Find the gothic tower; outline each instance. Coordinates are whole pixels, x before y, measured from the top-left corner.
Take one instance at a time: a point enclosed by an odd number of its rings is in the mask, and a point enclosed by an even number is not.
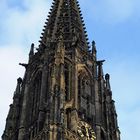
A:
[[[97,60],[95,42],[93,41],[91,47],[89,45],[84,23],[80,9],[79,4],[77,0],[54,0],[46,23],[45,24],[39,46],[36,52],[34,49],[34,44],[31,45],[28,64],[19,64],[25,67],[26,70],[23,79],[18,77],[17,83],[17,87],[14,93],[13,102],[10,106],[10,109],[6,120],[6,124],[2,139],[3,140],[120,140],[120,133],[118,128],[117,117],[114,102],[110,85],[110,78],[109,74],[103,75],[103,64],[104,60]]]

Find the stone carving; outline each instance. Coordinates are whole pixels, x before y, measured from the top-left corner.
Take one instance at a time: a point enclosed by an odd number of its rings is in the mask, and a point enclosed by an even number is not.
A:
[[[94,131],[96,134],[97,140],[101,140],[110,139],[108,134],[110,134],[113,140],[120,140],[119,135],[119,131],[117,121],[117,117],[114,103],[112,99],[112,95],[108,73],[104,78],[103,69],[103,61],[97,61],[95,42],[92,43],[93,50],[91,54],[88,44],[88,40],[81,14],[80,8],[77,0],[54,0],[52,8],[50,13],[49,18],[45,24],[39,46],[34,53],[34,44],[31,45],[28,64],[20,63],[20,65],[26,67],[25,75],[22,81],[19,79],[16,90],[14,94],[13,102],[11,106],[6,120],[6,124],[2,140],[75,140],[87,140],[79,137],[77,133],[77,127],[79,120],[81,120],[94,127]],[[89,136],[91,134],[87,133],[88,137],[88,140],[92,140]],[[38,75],[36,79],[36,74]]]

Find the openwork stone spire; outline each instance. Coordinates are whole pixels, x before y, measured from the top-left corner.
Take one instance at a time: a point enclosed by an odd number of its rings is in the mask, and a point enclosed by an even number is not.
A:
[[[75,0],[54,0],[50,11],[48,17],[47,22],[45,22],[46,26],[45,24],[42,35],[41,40],[42,43],[46,44],[49,42],[56,42],[57,36],[60,30],[62,30],[64,35],[64,42],[68,44],[65,46],[69,46],[72,44],[78,44],[78,46],[87,49],[88,47],[88,41],[87,34],[86,34],[84,21],[82,16],[79,4],[79,2]],[[69,45],[68,43],[69,41]]]

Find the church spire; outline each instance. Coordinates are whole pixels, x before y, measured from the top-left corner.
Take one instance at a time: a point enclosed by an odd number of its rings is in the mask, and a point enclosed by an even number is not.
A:
[[[25,67],[25,75],[23,79],[19,78],[17,82],[17,87],[14,96],[12,105],[11,105],[3,137],[2,140],[70,140],[119,140],[119,133],[117,121],[117,117],[114,103],[112,99],[109,78],[109,74],[104,77],[103,68],[103,64],[104,60],[98,61],[96,55],[96,46],[94,40],[92,43],[92,52],[89,50],[86,33],[80,8],[77,0],[54,0],[49,16],[43,31],[39,47],[34,53],[34,44],[31,45],[28,64],[19,64]]]
[[[60,30],[59,26],[63,26],[64,41],[65,43],[68,42],[71,44],[74,42],[78,42],[79,46],[81,46],[86,49],[88,49],[88,41],[87,34],[86,34],[84,21],[82,16],[79,4],[80,3],[76,0],[54,0],[48,17],[47,22],[45,22],[46,26],[45,24],[42,35],[41,40],[40,42],[46,44],[50,41],[51,42],[55,42],[57,38],[57,34]]]

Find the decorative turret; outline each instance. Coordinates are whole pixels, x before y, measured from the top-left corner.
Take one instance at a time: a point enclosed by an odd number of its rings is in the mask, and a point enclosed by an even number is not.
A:
[[[92,54],[96,54],[97,52],[96,48],[96,44],[94,40],[92,42]]]
[[[96,49],[96,45],[95,41],[92,41],[92,53],[94,61],[96,61],[96,56],[97,50]]]
[[[29,59],[31,59],[34,54],[34,44],[32,42],[31,47],[29,54]]]
[[[21,88],[22,80],[23,79],[19,78],[17,80],[17,85],[16,89],[14,93],[13,100],[13,104],[10,105],[10,107],[8,115],[6,121],[6,126],[3,136],[2,135],[3,140],[15,140],[17,137],[17,131],[19,130],[17,130],[19,115],[20,112],[19,107],[21,95]]]
[[[105,60],[100,60],[102,61],[97,61],[98,69],[98,80],[100,80],[104,79],[103,76],[104,76],[103,71],[103,67],[102,66],[104,61],[105,63]]]
[[[111,91],[110,82],[110,75],[108,74],[105,75],[106,84],[106,88],[107,90]]]

